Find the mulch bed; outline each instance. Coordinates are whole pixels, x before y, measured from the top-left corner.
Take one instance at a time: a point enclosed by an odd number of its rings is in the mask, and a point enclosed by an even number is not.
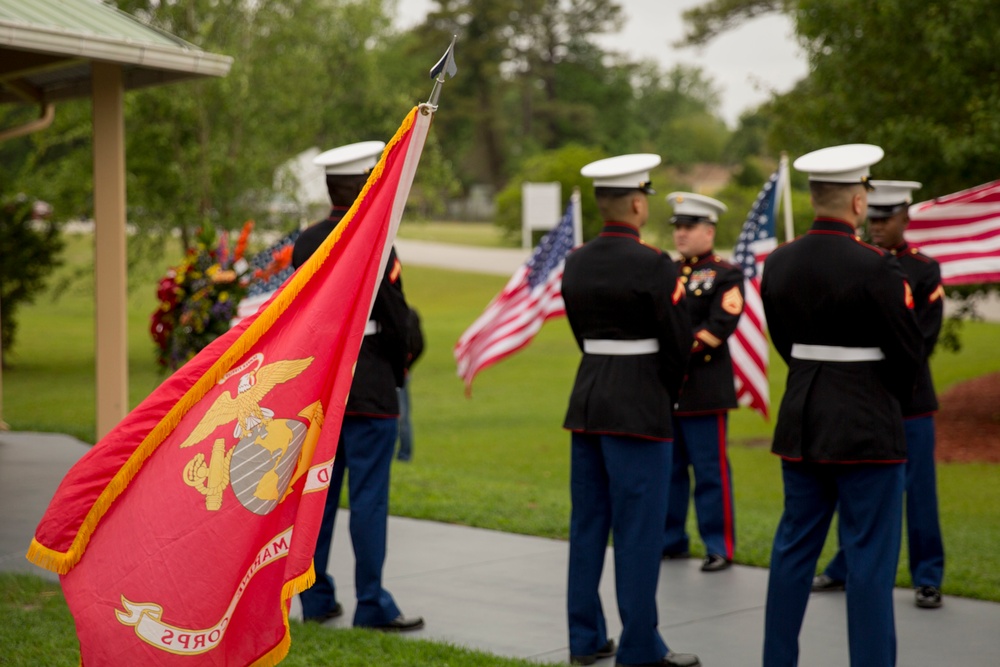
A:
[[[939,396],[940,409],[936,416],[936,460],[940,462],[979,462],[1000,463],[1000,373],[994,373],[958,384]]]

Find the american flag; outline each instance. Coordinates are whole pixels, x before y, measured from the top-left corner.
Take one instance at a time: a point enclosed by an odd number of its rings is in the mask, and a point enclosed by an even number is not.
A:
[[[769,343],[765,332],[766,324],[760,293],[760,277],[764,261],[769,253],[776,247],[775,223],[781,171],[780,167],[764,185],[746,219],[734,251],[733,260],[743,269],[745,282],[745,302],[744,309],[735,333],[728,340],[734,371],[734,378],[738,402],[762,414],[767,419],[769,412],[769,394],[768,373]]]
[[[499,295],[492,300],[483,313],[461,336],[453,349],[459,375],[464,381],[467,395],[471,394],[472,381],[478,372],[512,354],[530,342],[546,320],[566,314],[561,294],[561,283],[566,255],[574,246],[574,203],[572,199],[558,225],[544,236],[526,263],[517,270]]]
[[[909,209],[910,221],[905,238],[940,263],[943,284],[950,285],[1000,282],[1000,180],[914,205]]]
[[[236,315],[229,324],[234,327],[240,320],[256,313],[260,306],[267,302],[275,292],[294,271],[290,263],[281,268],[276,268],[277,256],[283,253],[290,253],[299,234],[300,230],[295,230],[281,238],[271,246],[258,253],[249,261],[247,271],[251,277],[248,286],[246,296],[238,303]]]

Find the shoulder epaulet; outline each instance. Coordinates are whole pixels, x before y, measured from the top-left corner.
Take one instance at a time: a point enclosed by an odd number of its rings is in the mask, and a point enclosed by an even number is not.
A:
[[[712,259],[716,263],[726,268],[730,269],[734,269],[742,272],[741,268],[735,264],[723,258],[719,255],[714,255]]]
[[[648,244],[644,239],[638,239],[639,244],[655,252],[660,255],[663,255],[663,250],[655,246]]]
[[[875,252],[881,256],[889,255],[888,253],[883,249],[868,243],[864,241],[860,238],[856,236],[851,237],[860,245]]]
[[[915,259],[928,264],[935,263],[937,261],[925,254],[920,251],[919,248],[911,246],[908,251],[908,255]]]

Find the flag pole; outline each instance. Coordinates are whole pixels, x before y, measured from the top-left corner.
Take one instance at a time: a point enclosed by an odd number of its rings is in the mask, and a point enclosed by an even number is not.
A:
[[[793,240],[795,235],[794,230],[791,194],[789,165],[788,164],[788,155],[786,151],[782,151],[779,166],[779,186],[782,191],[782,202],[784,210],[784,215],[786,242]]]
[[[451,43],[443,55],[430,71],[430,78],[436,79],[428,102],[418,105],[419,115],[414,123],[411,141],[411,149],[407,151],[404,163],[400,173],[400,181],[390,216],[390,222],[382,257],[380,270],[384,271],[391,253],[420,158],[431,121],[438,108],[438,100],[441,88],[447,77],[454,77],[457,72],[454,56],[454,46],[458,36],[453,36]],[[377,289],[372,295],[369,313],[374,305],[377,294]]]
[[[578,246],[583,244],[582,225],[582,212],[581,195],[579,186],[574,186],[571,196],[573,223],[574,241],[574,245]]]
[[[0,333],[0,431],[4,431],[9,430],[9,426],[3,419],[3,391],[2,374],[3,376],[2,367],[2,333]],[[2,314],[0,314],[0,319],[2,319]]]

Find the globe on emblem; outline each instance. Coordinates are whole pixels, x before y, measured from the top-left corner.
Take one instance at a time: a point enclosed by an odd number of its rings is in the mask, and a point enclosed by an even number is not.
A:
[[[253,427],[249,434],[236,445],[230,465],[230,483],[239,502],[248,510],[258,515],[267,515],[275,509],[285,493],[296,467],[307,429],[304,423],[290,419],[274,419],[265,426],[261,424]]]

